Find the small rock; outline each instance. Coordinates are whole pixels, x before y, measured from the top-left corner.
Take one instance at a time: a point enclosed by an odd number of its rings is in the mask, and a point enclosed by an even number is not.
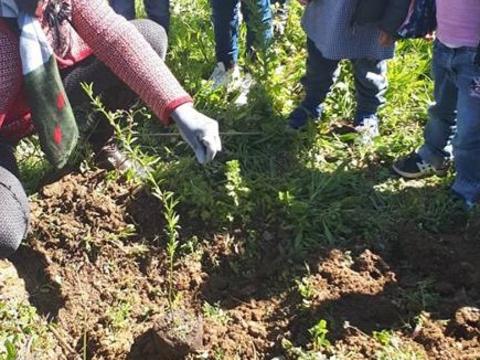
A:
[[[41,191],[42,195],[47,198],[55,197],[60,195],[63,191],[62,185],[60,182],[56,182],[54,183],[44,187]]]
[[[264,326],[263,325],[256,322],[251,321],[249,322],[248,323],[248,330],[250,334],[251,335],[257,338],[266,336],[267,332]]]
[[[248,325],[245,320],[245,316],[246,314],[240,311],[236,310],[232,310],[229,314],[234,321],[235,324],[239,324],[242,328],[248,329]]]
[[[455,315],[455,319],[458,324],[469,324],[473,326],[477,326],[480,327],[480,309],[473,307],[463,307],[457,311]]]
[[[191,286],[191,288],[195,288],[199,286],[203,283],[203,279],[202,279],[201,275],[197,274],[193,276],[192,276],[190,284]]]
[[[459,337],[467,339],[471,339],[480,337],[480,309],[472,307],[461,307],[455,314],[454,318],[449,325],[449,331]]]
[[[262,319],[262,315],[260,311],[256,310],[253,310],[251,316],[252,316],[252,320],[256,321],[257,322],[261,321]]]

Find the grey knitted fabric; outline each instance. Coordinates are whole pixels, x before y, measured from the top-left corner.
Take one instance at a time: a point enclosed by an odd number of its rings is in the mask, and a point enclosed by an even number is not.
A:
[[[27,197],[22,185],[17,177],[5,167],[12,167],[11,160],[12,156],[7,146],[0,145],[0,258],[5,258],[15,252],[24,238],[28,230],[29,222],[29,209]]]

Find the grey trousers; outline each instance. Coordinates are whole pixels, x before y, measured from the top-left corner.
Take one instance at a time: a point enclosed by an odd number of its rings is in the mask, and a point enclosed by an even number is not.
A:
[[[29,209],[27,196],[21,183],[18,177],[18,171],[13,152],[13,147],[9,145],[0,143],[0,258],[8,257],[16,250],[27,233],[29,222]]]

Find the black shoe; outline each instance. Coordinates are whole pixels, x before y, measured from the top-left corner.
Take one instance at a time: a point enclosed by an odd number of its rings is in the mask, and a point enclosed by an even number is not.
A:
[[[398,174],[403,177],[409,179],[416,179],[430,176],[434,175],[441,176],[446,176],[448,169],[448,165],[440,169],[435,168],[434,166],[422,159],[420,155],[416,152],[412,152],[412,153],[405,157],[395,162],[393,166],[393,170]]]
[[[302,105],[300,105],[290,114],[288,123],[287,130],[291,131],[292,130],[299,130],[306,127],[307,124],[310,119],[314,121],[318,121],[321,115],[322,107],[318,106],[313,108],[308,108]]]
[[[97,166],[102,169],[109,170],[116,170],[121,172],[132,171],[141,178],[145,178],[147,175],[147,170],[137,161],[128,157],[125,153],[121,151],[112,139],[97,151],[95,151],[95,161]]]

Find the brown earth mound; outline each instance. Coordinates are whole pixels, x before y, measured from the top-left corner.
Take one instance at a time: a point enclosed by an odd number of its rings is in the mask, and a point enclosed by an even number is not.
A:
[[[385,346],[373,334],[388,328],[403,343],[432,359],[480,359],[480,353],[480,242],[478,237],[460,234],[434,235],[405,230],[409,226],[399,225],[398,241],[391,248],[380,251],[358,244],[352,249],[319,249],[306,260],[308,268],[285,257],[279,247],[281,232],[271,228],[259,240],[261,244],[255,259],[244,258],[246,242],[241,233],[202,235],[198,249],[179,258],[175,267],[175,286],[178,308],[204,318],[203,350],[197,350],[210,358],[217,358],[266,359],[283,354],[282,339],[288,339],[297,346],[312,343],[309,331],[321,318],[327,320],[331,344],[325,352],[350,353],[356,359],[375,359]],[[161,204],[144,190],[125,184],[106,181],[102,172],[73,174],[45,188],[32,203],[33,227],[28,243],[14,257],[13,262],[25,282],[31,301],[40,312],[58,323],[58,333],[80,355],[86,342],[88,359],[143,359],[142,351],[157,347],[158,319],[167,314],[167,268]],[[205,311],[206,301],[216,310]],[[205,234],[205,229],[197,229],[197,233]],[[74,357],[65,350],[66,357]]]

